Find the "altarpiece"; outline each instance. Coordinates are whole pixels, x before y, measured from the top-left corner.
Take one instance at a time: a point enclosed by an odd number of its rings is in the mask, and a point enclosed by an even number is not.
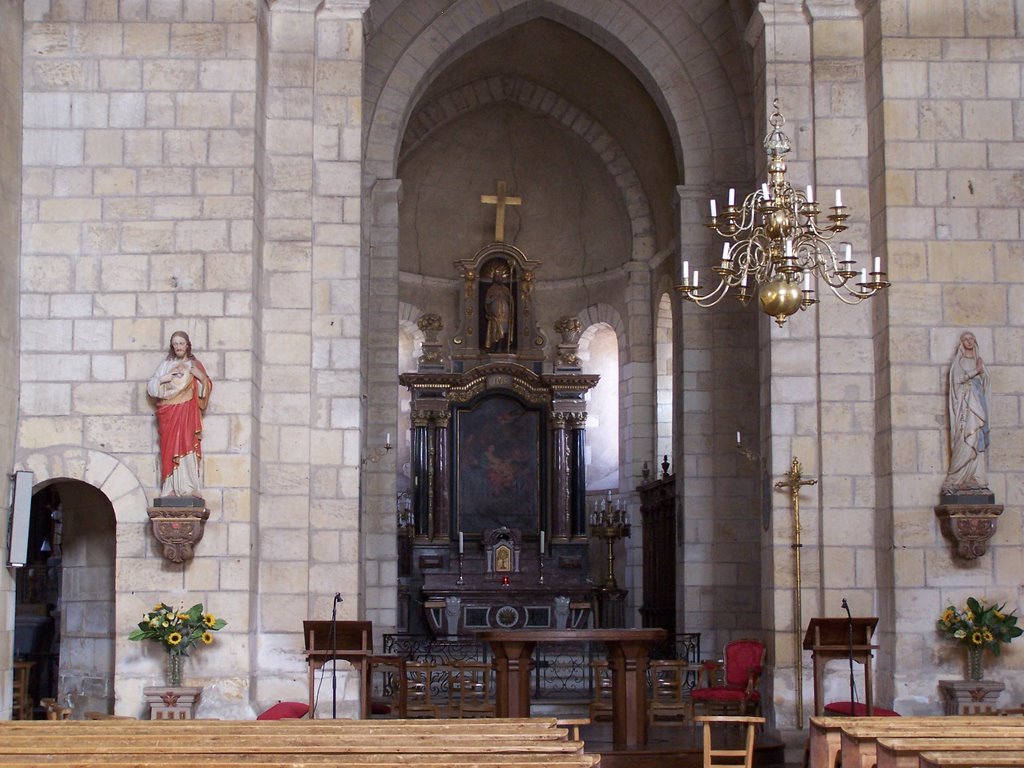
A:
[[[399,381],[411,391],[411,516],[399,539],[400,621],[408,631],[452,638],[484,629],[587,627],[592,596],[589,575],[584,462],[585,396],[600,377],[582,373],[574,353],[580,321],[568,317],[558,324],[564,339],[553,362],[548,360],[547,338],[535,322],[533,300],[534,277],[541,264],[500,239],[454,265],[459,277],[459,321],[447,350],[437,337],[444,324],[437,315],[424,315],[419,324],[426,337],[416,371],[402,374]]]

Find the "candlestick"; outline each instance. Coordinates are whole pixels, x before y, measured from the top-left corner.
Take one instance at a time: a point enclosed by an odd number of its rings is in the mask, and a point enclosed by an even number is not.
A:
[[[540,534],[540,553],[542,556],[545,552],[545,531],[541,529]]]
[[[458,533],[458,551],[460,555],[464,553],[464,543],[463,532],[460,530]]]

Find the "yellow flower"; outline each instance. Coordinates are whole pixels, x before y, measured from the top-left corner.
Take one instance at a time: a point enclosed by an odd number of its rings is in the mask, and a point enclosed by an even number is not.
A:
[[[182,641],[182,637],[181,633],[177,632],[173,632],[168,635],[167,640],[168,644],[172,646],[177,646]]]
[[[942,621],[946,624],[950,624],[953,620],[955,616],[955,610],[951,608],[947,608],[942,617]]]
[[[975,645],[982,645],[982,633],[976,630],[971,637],[971,642]]]
[[[985,628],[983,632],[983,637],[985,642],[990,642],[995,638],[989,628]]]
[[[186,613],[178,613],[177,615],[177,619],[181,621],[186,621],[189,617],[190,616]]]
[[[998,620],[1001,621],[1005,619],[1005,617],[998,609],[994,609],[993,612],[994,617]]]
[[[211,613],[207,613],[203,615],[203,623],[208,627],[212,627],[216,620],[215,615]]]
[[[154,629],[155,629],[160,625],[160,621],[157,617],[153,617],[149,622],[149,626]]]
[[[969,623],[973,623],[975,618],[973,613],[969,609],[965,609],[964,619]]]
[[[203,632],[201,638],[203,643],[208,645],[212,643],[214,639],[212,633],[208,632]]]

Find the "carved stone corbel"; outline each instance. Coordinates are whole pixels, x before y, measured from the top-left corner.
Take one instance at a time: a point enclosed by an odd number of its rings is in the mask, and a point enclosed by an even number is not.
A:
[[[955,543],[955,553],[965,560],[974,560],[986,553],[989,541],[996,532],[998,516],[1002,514],[1003,505],[991,504],[944,504],[935,507],[935,513],[939,517],[942,533]]]
[[[210,510],[204,506],[163,506],[157,505],[147,509],[152,525],[153,534],[163,549],[162,553],[165,558],[174,563],[181,563],[193,559],[195,545],[203,538],[205,522],[209,519]]]

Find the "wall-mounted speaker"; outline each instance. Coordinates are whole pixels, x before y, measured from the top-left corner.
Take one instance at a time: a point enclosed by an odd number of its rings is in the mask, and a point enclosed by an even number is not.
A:
[[[30,471],[16,471],[12,477],[11,512],[8,531],[8,566],[15,567],[23,567],[27,561],[31,508],[34,474]]]

